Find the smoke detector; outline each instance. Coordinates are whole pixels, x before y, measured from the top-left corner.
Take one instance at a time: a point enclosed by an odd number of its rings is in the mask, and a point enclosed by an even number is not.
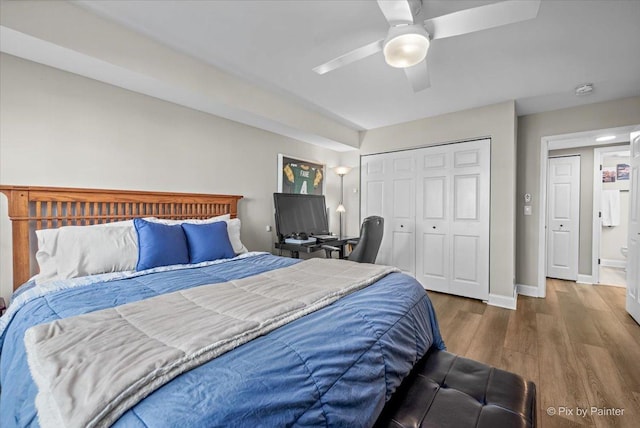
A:
[[[594,89],[594,85],[591,83],[585,83],[580,85],[575,88],[575,95],[577,96],[581,96],[588,95],[592,93]]]

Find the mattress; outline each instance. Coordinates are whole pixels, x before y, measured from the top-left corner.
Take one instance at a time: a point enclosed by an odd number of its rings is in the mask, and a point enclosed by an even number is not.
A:
[[[431,347],[444,348],[433,309],[424,289],[412,277],[394,272],[364,289],[243,345],[179,376],[153,392],[125,413],[113,426],[139,427],[196,426],[371,426],[386,402],[415,363]],[[2,321],[0,365],[0,423],[3,427],[39,426],[35,402],[37,388],[31,377],[25,354],[24,333],[31,326],[107,308],[205,284],[220,283],[292,265],[299,261],[265,254],[250,254],[230,261],[195,267],[183,267],[108,278],[86,279],[41,290],[35,287],[23,293]],[[164,316],[172,317],[169,310]]]

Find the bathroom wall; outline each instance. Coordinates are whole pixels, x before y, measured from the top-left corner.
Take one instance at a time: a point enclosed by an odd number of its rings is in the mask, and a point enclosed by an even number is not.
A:
[[[617,180],[614,182],[603,183],[603,190],[618,190],[620,193],[620,225],[613,227],[602,226],[600,253],[601,263],[606,266],[611,261],[625,262],[625,258],[620,251],[621,246],[626,246],[627,240],[630,195],[629,188],[630,180]],[[603,168],[615,168],[620,164],[624,164],[629,165],[630,161],[629,156],[614,156],[610,154],[604,153],[602,161]]]

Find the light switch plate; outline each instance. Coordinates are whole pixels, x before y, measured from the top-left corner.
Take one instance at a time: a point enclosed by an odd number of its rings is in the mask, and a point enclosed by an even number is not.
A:
[[[528,216],[532,215],[532,206],[530,205],[525,205],[524,208],[524,215],[526,215]]]

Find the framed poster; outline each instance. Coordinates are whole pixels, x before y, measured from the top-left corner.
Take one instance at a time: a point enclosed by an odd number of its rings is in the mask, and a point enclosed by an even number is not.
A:
[[[603,167],[602,172],[602,182],[605,183],[612,183],[616,181],[616,168],[614,167]]]
[[[285,155],[279,153],[278,158],[278,192],[285,193],[324,195],[325,182],[324,177],[326,168],[324,164],[318,162],[306,160]]]
[[[618,181],[623,180],[629,180],[630,174],[630,166],[627,164],[617,164],[616,168],[617,178]]]

